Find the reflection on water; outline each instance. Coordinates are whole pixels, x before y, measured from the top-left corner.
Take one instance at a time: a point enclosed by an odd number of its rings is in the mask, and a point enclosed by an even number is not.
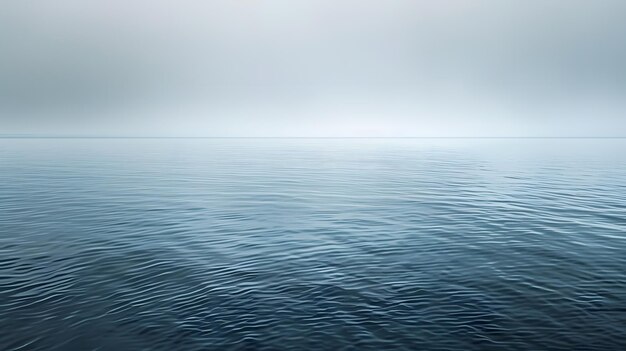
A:
[[[626,140],[184,140],[0,139],[0,350],[223,350],[227,349],[314,350],[418,349],[425,350],[614,350],[626,347],[626,159]]]

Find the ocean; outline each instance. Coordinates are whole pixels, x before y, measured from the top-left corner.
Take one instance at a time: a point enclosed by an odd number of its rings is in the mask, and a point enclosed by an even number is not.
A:
[[[626,349],[626,139],[53,139],[0,139],[0,350],[620,350]]]

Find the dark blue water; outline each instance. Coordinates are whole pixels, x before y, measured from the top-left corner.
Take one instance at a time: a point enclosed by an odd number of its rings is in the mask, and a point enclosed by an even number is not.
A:
[[[626,350],[626,140],[272,140],[0,139],[0,350],[458,350]]]

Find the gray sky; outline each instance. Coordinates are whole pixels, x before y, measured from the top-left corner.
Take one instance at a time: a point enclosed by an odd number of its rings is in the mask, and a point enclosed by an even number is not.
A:
[[[626,136],[626,0],[430,0],[171,0],[19,0],[0,3],[0,134],[135,136]]]

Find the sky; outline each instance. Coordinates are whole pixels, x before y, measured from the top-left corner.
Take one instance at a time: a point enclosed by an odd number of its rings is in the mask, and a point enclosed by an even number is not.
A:
[[[57,136],[336,137],[439,137],[522,136],[527,137],[626,136],[626,0],[615,0],[249,0],[19,0],[0,3],[0,135]]]

